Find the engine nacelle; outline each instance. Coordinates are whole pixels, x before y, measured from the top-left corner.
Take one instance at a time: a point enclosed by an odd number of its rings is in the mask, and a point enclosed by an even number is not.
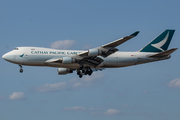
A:
[[[68,64],[73,63],[76,61],[71,57],[63,57],[62,59],[62,63],[64,64]]]
[[[64,75],[69,73],[73,73],[73,70],[71,70],[67,68],[58,68],[57,71],[58,71],[58,75]]]
[[[97,56],[102,54],[102,52],[100,50],[96,49],[89,49],[88,52],[88,56]]]

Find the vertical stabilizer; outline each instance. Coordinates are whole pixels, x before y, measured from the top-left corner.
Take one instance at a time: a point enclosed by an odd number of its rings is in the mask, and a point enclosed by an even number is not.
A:
[[[148,44],[143,48],[139,51],[141,52],[162,52],[167,50],[170,43],[173,35],[175,31],[176,30],[166,30],[162,33]]]

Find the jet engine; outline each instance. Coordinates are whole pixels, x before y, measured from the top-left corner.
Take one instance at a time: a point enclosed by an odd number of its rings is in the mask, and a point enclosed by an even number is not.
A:
[[[76,61],[71,57],[63,57],[62,59],[62,63],[64,64],[68,64],[73,63]]]
[[[73,73],[73,70],[71,70],[67,68],[58,68],[57,71],[58,71],[58,75],[65,75],[69,73]]]
[[[100,50],[96,49],[89,49],[88,51],[88,55],[91,56],[97,56],[102,54],[102,52]]]

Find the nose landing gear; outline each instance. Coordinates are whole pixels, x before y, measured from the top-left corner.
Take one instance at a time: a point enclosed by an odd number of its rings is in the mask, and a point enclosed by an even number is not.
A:
[[[20,66],[20,73],[22,73],[23,72],[22,65],[18,65]]]

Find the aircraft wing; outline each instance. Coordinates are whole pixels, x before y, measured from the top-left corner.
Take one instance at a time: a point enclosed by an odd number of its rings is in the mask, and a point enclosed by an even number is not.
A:
[[[95,68],[96,67],[103,62],[103,58],[102,60],[101,58],[96,56],[92,57],[93,56],[89,57],[85,57],[71,56],[72,57],[68,57],[56,58],[50,59],[44,62],[47,64],[56,63],[63,63],[66,58],[66,60],[69,59],[68,61],[71,60],[69,61],[73,60],[72,61],[80,64],[81,65],[88,64],[86,65],[91,66]],[[66,62],[65,64],[67,64]]]
[[[134,33],[130,35],[114,41],[96,48],[90,49],[89,50],[84,52],[77,55],[72,56],[68,58],[68,60],[72,59],[72,61],[80,64],[81,65],[87,64],[87,65],[91,66],[96,67],[103,62],[103,59],[99,56],[106,57],[114,53],[119,50],[116,48],[114,48],[121,44],[134,37],[140,32],[138,31],[137,31],[135,32]],[[67,59],[67,57],[63,58],[59,58],[47,60],[46,63],[63,63],[63,59]]]
[[[116,47],[130,39],[136,36],[138,36],[136,35],[140,32],[138,31],[134,32],[134,33],[130,35],[117,40],[110,43],[106,44],[100,47],[106,48],[110,48],[108,47],[112,48]]]
[[[135,32],[134,33],[130,35],[114,41],[107,44],[103,45],[100,47],[99,47],[92,49],[89,50],[97,50],[101,52],[100,56],[106,57],[112,54],[117,51],[119,50],[116,48],[114,47],[116,47],[130,39],[136,36],[138,36],[136,35],[140,32],[138,31],[137,31]],[[84,52],[78,55],[82,57],[89,56],[89,52],[91,51],[88,51]]]

